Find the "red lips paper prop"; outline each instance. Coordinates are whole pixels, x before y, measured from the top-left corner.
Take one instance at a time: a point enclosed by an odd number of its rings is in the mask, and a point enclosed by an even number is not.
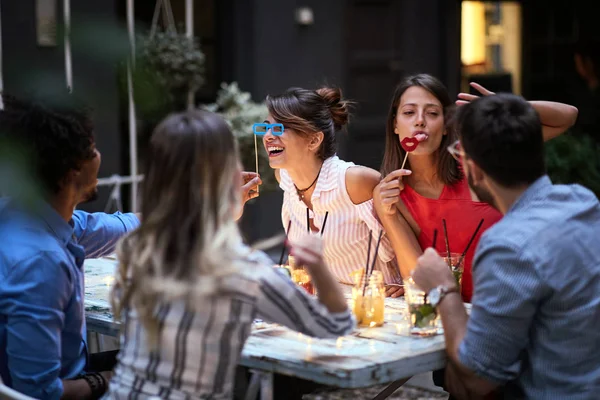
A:
[[[406,137],[401,141],[401,145],[403,149],[407,152],[411,152],[415,150],[416,149],[420,142],[414,137]]]

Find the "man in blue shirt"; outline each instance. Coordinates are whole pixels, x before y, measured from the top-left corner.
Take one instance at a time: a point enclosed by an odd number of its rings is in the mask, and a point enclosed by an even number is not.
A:
[[[492,204],[505,215],[503,219],[483,234],[477,249],[473,267],[474,293],[470,318],[466,312],[449,268],[433,249],[427,249],[413,272],[413,279],[426,292],[431,303],[441,313],[449,362],[446,370],[446,389],[457,398],[468,398],[472,394],[485,395],[503,385],[505,399],[597,399],[600,392],[600,361],[598,350],[600,338],[600,254],[598,247],[600,228],[600,205],[594,193],[578,185],[553,185],[545,173],[542,133],[538,115],[526,101],[514,95],[503,94],[477,99],[460,109],[456,120],[461,140],[448,149],[461,162],[470,185],[478,198]]]
[[[83,262],[86,257],[99,257],[113,252],[117,241],[123,234],[136,228],[140,222],[134,214],[120,214],[89,213],[74,210],[77,205],[96,197],[97,176],[101,157],[95,146],[91,123],[86,113],[62,104],[51,108],[4,97],[4,109],[0,111],[0,139],[13,145],[15,149],[25,149],[35,179],[43,194],[40,198],[26,200],[15,196],[0,198],[0,376],[5,384],[32,397],[44,399],[97,398],[104,392],[110,372],[82,374],[95,370],[88,362],[84,305],[84,279]]]

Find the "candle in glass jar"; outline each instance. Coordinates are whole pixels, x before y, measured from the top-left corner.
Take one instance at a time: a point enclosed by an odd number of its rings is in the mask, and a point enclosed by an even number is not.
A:
[[[382,326],[384,322],[384,311],[385,289],[381,272],[375,270],[367,280],[367,284],[365,288],[364,283],[364,268],[353,273],[355,280],[355,285],[352,290],[353,306],[353,312],[359,326],[369,327]]]

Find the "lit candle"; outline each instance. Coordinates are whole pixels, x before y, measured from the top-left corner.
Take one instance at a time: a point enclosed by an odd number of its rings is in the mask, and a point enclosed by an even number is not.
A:
[[[116,279],[112,276],[107,276],[103,278],[103,282],[108,286],[110,287],[114,282],[114,279]]]

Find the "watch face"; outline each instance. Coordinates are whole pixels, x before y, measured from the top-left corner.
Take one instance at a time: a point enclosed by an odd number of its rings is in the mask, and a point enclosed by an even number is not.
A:
[[[439,303],[441,294],[439,288],[435,288],[431,290],[428,295],[430,304],[435,307]]]

